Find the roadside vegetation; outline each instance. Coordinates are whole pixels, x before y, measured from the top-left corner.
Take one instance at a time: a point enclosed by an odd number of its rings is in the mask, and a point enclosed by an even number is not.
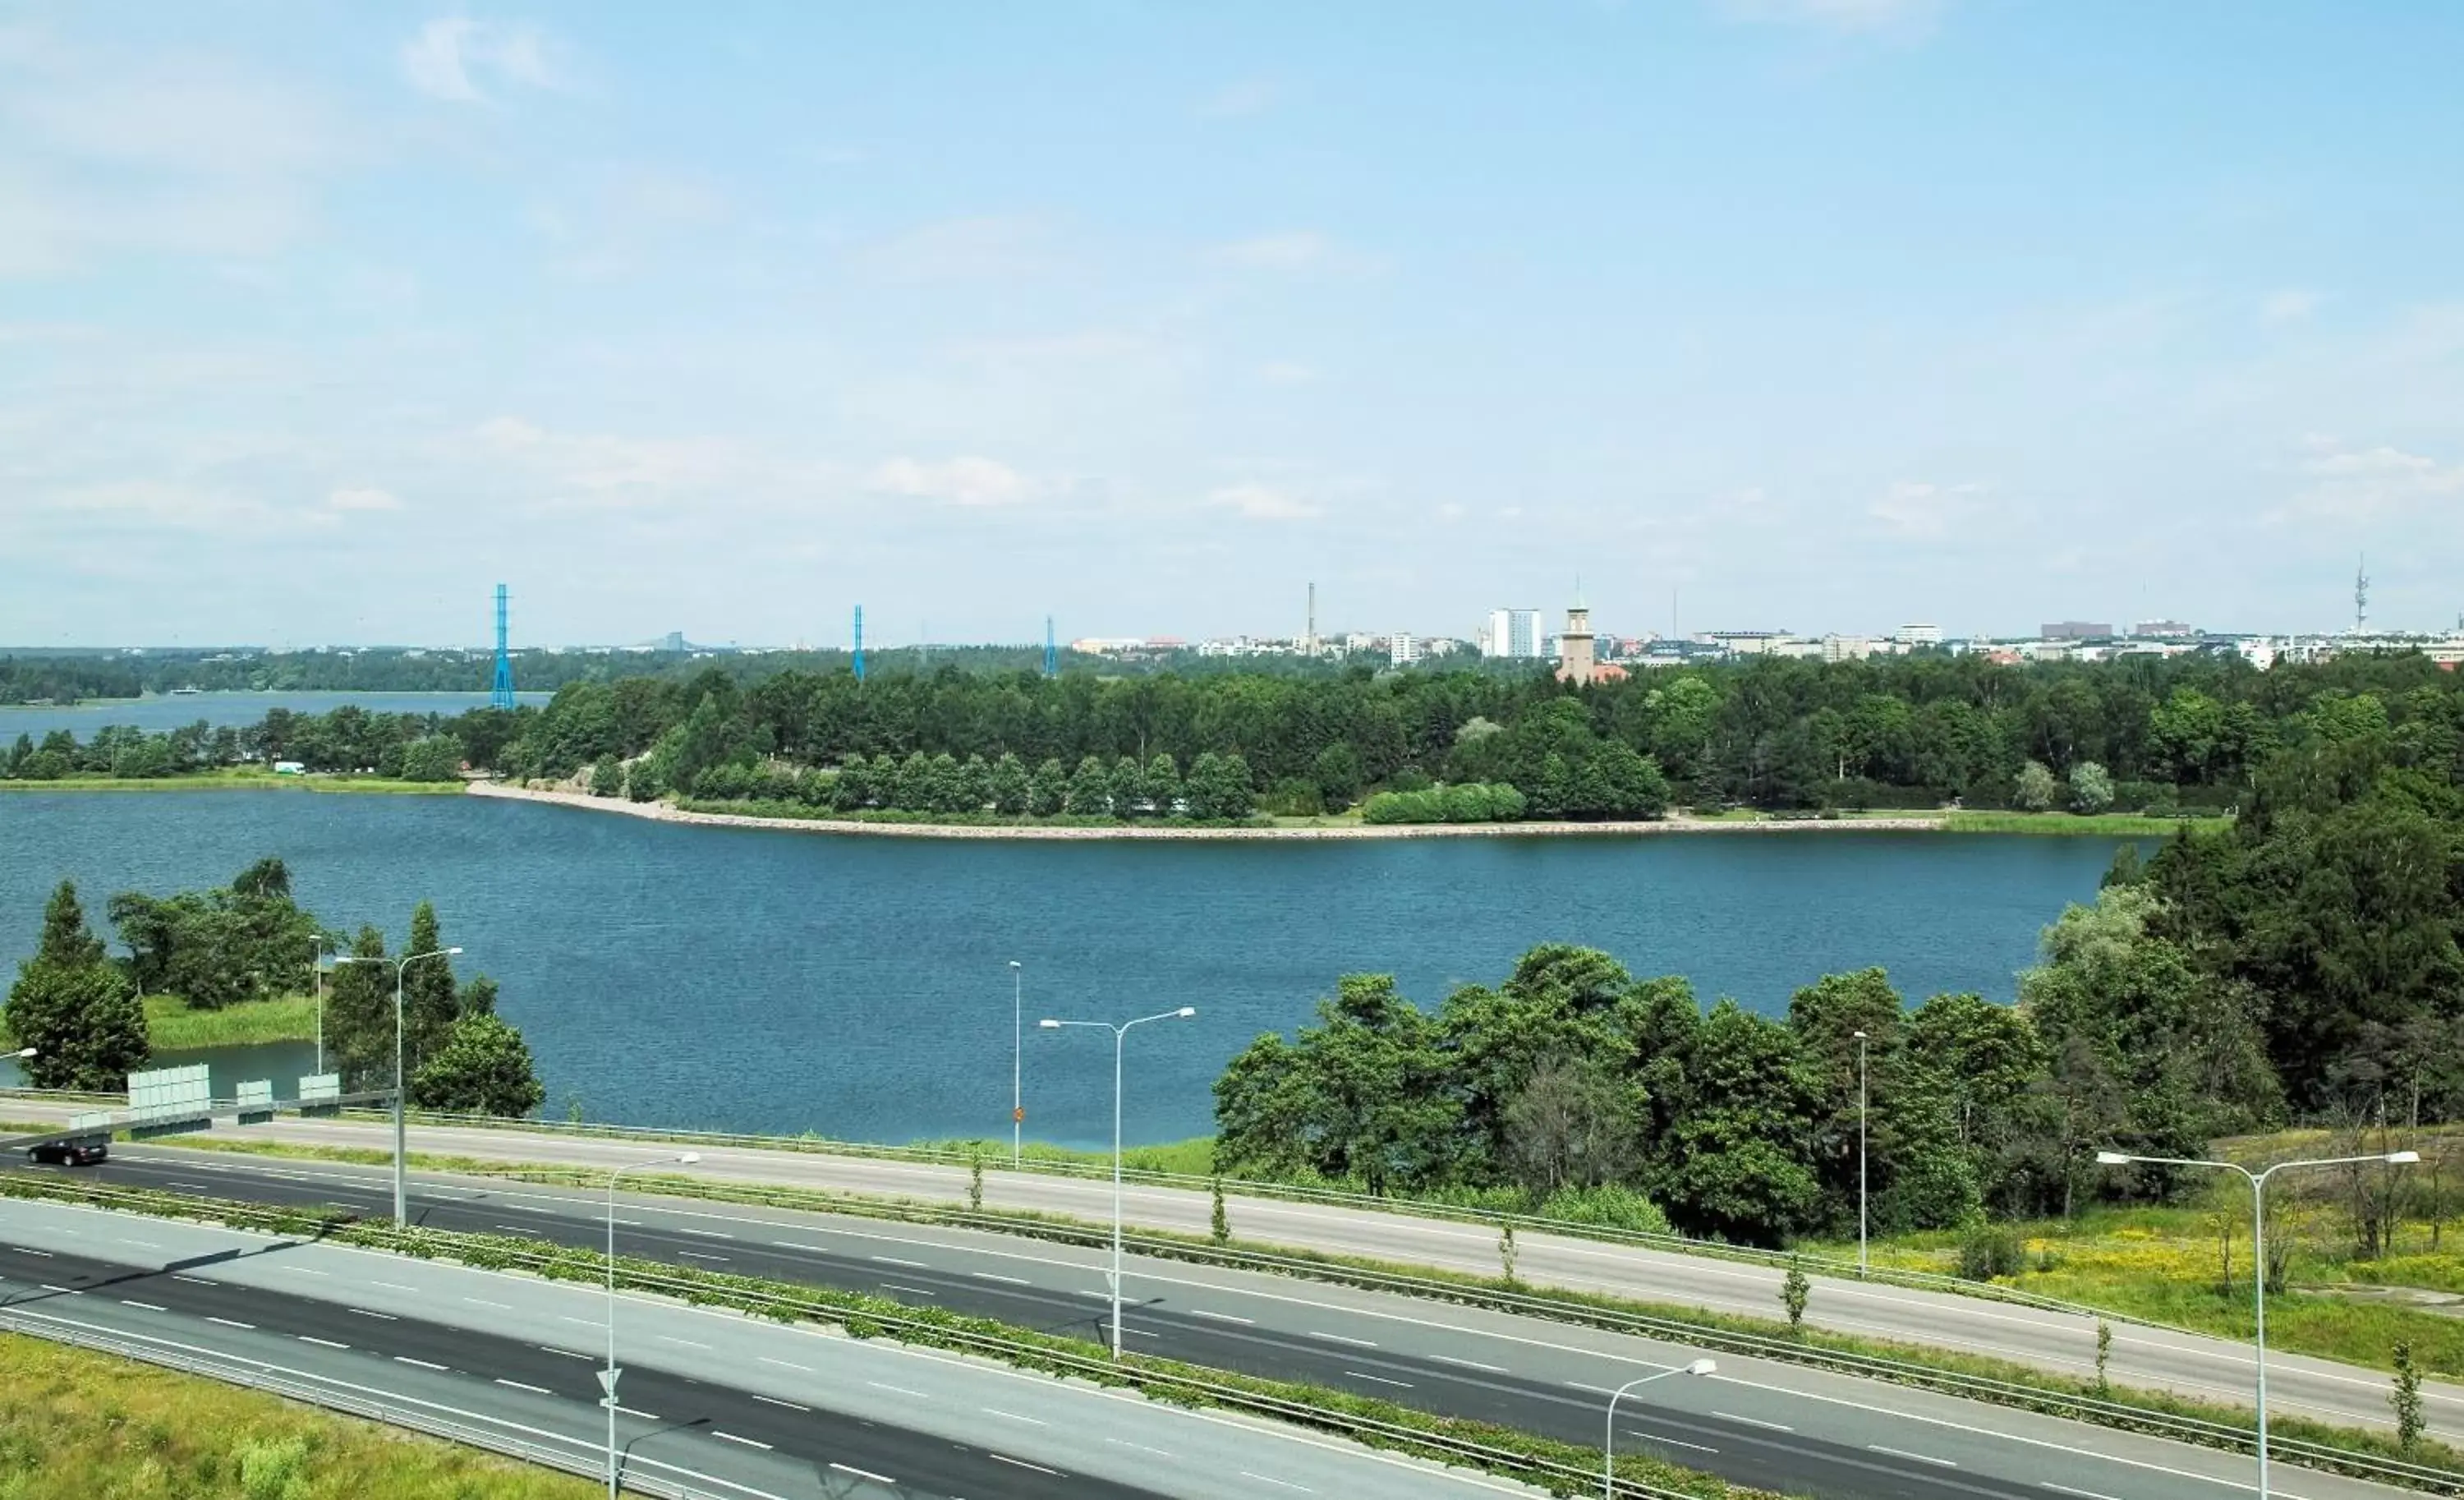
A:
[[[465,789],[461,780],[419,782],[367,775],[322,773],[312,775],[279,775],[262,768],[237,767],[224,769],[168,773],[163,776],[133,779],[102,774],[66,776],[49,779],[0,779],[0,792],[169,792],[209,790],[242,790],[393,795],[455,795]]]
[[[0,1332],[0,1494],[14,1500],[172,1500],[176,1497],[286,1500],[346,1495],[358,1500],[586,1500],[599,1489],[586,1481],[283,1401],[267,1395],[26,1335]]]
[[[151,1048],[157,1052],[195,1050],[200,1048],[311,1040],[316,1034],[317,1002],[313,996],[293,994],[240,1004],[217,1009],[201,1009],[174,995],[144,996],[143,1005]]]

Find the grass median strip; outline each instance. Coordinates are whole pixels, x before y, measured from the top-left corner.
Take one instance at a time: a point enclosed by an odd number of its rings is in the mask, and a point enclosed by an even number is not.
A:
[[[1343,1391],[1202,1368],[1140,1354],[1107,1359],[1092,1341],[886,1299],[619,1256],[614,1267],[619,1285],[780,1321],[830,1323],[854,1337],[889,1337],[909,1344],[999,1359],[1015,1367],[1130,1390],[1170,1404],[1236,1410],[1338,1434],[1375,1447],[1521,1479],[1563,1495],[1582,1492],[1597,1483],[1598,1450],[1477,1421],[1436,1416],[1384,1400]],[[65,1178],[0,1177],[0,1196],[72,1202],[347,1245],[586,1284],[603,1280],[608,1263],[597,1250],[509,1237],[360,1224],[343,1215],[88,1183]],[[1650,1491],[1703,1500],[1776,1500],[1770,1491],[1747,1489],[1637,1453],[1618,1461],[1619,1478]]]

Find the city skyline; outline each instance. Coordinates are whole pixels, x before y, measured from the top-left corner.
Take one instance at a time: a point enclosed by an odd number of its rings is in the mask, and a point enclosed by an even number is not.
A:
[[[0,600],[0,641],[348,643],[484,640],[486,588],[514,582],[517,640],[627,640],[691,621],[697,639],[834,643],[862,599],[882,640],[1025,638],[1051,613],[1073,634],[1294,632],[1310,580],[1325,627],[1467,636],[1502,604],[1561,611],[1580,569],[1604,631],[1770,628],[2022,635],[2043,620],[2177,617],[2227,631],[2341,630],[2358,554],[2372,557],[2371,625],[2437,632],[2454,621],[2463,568],[2464,228],[2437,148],[2464,121],[2439,62],[2464,42],[2464,15],[2333,8],[1987,7],[1948,0],[1673,0],[1669,5],[1201,12],[1067,3],[953,20],[892,11],[694,13],[586,6],[108,9],[33,5],[0,31],[0,504],[19,573]]]

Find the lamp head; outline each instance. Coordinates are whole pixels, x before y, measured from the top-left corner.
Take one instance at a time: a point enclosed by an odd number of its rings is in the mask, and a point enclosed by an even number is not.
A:
[[[1717,1366],[1715,1360],[1706,1357],[1692,1361],[1685,1369],[1685,1373],[1692,1376],[1708,1376],[1716,1373]]]
[[[1021,961],[1013,960],[1008,961],[1008,966],[1015,970],[1022,967]]]
[[[38,1048],[29,1047],[20,1049],[10,1055],[17,1059],[29,1059],[38,1055]]]
[[[2421,1159],[2418,1151],[2407,1149],[2388,1154],[2385,1159],[2390,1164],[2415,1164]]]
[[[2108,1165],[2121,1165],[2129,1164],[2131,1158],[2126,1155],[2107,1150],[2099,1150],[2095,1158],[2098,1164]]]
[[[676,1164],[690,1165],[698,1163],[701,1158],[699,1154],[694,1152],[685,1152],[672,1158]]]
[[[1039,1022],[1039,1027],[1043,1029],[1061,1029],[1062,1023],[1055,1019],[1046,1018]]]
[[[1853,1039],[1862,1041],[1867,1040],[1868,1034],[1863,1029],[1859,1029],[1852,1032]]]
[[[1194,1018],[1198,1013],[1195,1006],[1185,1006],[1178,1009],[1176,1013],[1177,1017],[1182,1019]]]
[[[464,950],[458,946],[447,948],[444,952],[449,956],[460,956]]]

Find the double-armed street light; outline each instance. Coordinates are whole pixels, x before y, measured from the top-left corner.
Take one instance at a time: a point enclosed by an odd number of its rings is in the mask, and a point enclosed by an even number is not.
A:
[[[623,1370],[616,1362],[615,1319],[615,1192],[618,1179],[627,1172],[662,1165],[692,1165],[701,1160],[698,1153],[688,1152],[618,1165],[608,1173],[606,1187],[606,1251],[605,1255],[607,1358],[600,1378],[604,1393],[602,1402],[607,1413],[606,1431],[605,1474],[609,1500],[617,1500],[620,1475],[616,1430],[618,1410],[617,1385]]]
[[[27,1047],[8,1055],[14,1059],[21,1060],[33,1058],[38,1055],[38,1048]]]
[[[407,1169],[406,1082],[404,1074],[405,1022],[404,973],[412,962],[458,956],[464,951],[459,946],[409,955],[396,960],[378,956],[337,955],[334,964],[390,964],[396,968],[396,1037],[393,1103],[394,1165],[394,1214],[396,1228],[407,1227]]]
[[[1113,1233],[1111,1289],[1111,1351],[1116,1359],[1122,1352],[1122,1249],[1123,1228],[1122,1184],[1122,1120],[1123,1055],[1126,1036],[1132,1027],[1156,1021],[1193,1019],[1198,1013],[1194,1006],[1184,1006],[1177,1009],[1138,1018],[1120,1024],[1088,1021],[1041,1020],[1040,1028],[1055,1030],[1072,1026],[1111,1030],[1115,1040],[1115,1094],[1112,1187]]]
[[[1603,1500],[1615,1500],[1614,1460],[1615,1414],[1618,1401],[1629,1392],[1640,1386],[1674,1376],[1709,1376],[1717,1372],[1716,1361],[1706,1357],[1696,1359],[1685,1365],[1667,1368],[1627,1382],[1612,1393],[1608,1405],[1603,1465]]]
[[[2417,1163],[2420,1156],[2412,1150],[2332,1158],[2297,1160],[2277,1163],[2255,1173],[2237,1162],[2143,1156],[2100,1149],[2094,1157],[2099,1165],[2160,1165],[2238,1172],[2251,1183],[2254,1202],[2254,1264],[2257,1500],[2269,1500],[2269,1445],[2266,1373],[2266,1332],[2264,1303],[2267,1280],[2264,1210],[2266,1182],[2277,1173],[2284,1170],[2375,1164],[2401,1165]]]
[[[1013,1171],[1022,1166],[1023,1112],[1023,966],[1019,960],[1008,960],[1014,981],[1013,1146]]]

